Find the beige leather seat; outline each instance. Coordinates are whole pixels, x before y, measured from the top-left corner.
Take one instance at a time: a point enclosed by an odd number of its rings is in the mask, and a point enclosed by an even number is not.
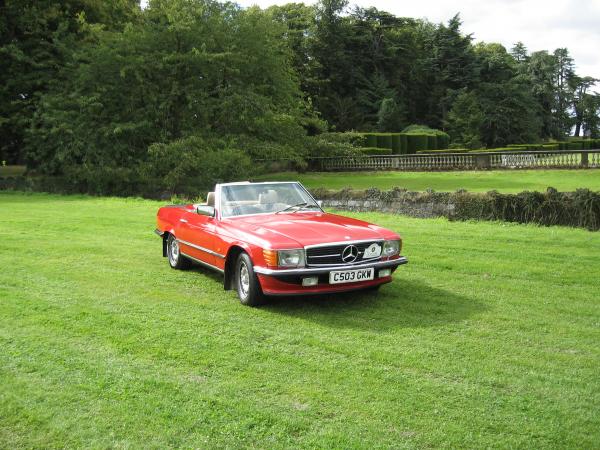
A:
[[[213,192],[209,192],[207,195],[207,203],[206,201],[207,206],[210,206],[214,207],[215,205],[215,193]]]

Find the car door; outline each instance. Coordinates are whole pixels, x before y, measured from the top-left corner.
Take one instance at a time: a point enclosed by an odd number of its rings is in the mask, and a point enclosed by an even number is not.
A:
[[[180,219],[179,228],[177,234],[178,239],[183,253],[212,266],[216,266],[214,253],[215,231],[215,218],[193,212],[186,212]]]

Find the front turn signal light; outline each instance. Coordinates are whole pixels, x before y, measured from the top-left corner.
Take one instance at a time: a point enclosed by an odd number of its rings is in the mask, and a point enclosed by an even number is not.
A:
[[[277,267],[278,263],[278,253],[276,250],[264,249],[263,250],[263,256],[267,266],[273,267]]]

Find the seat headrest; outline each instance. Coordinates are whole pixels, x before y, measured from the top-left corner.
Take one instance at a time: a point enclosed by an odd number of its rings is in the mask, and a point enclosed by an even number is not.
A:
[[[215,205],[215,193],[213,192],[209,192],[207,195],[207,206],[211,206],[214,207]]]
[[[277,191],[273,190],[267,190],[267,192],[259,194],[259,204],[274,204],[278,202],[278,196]]]

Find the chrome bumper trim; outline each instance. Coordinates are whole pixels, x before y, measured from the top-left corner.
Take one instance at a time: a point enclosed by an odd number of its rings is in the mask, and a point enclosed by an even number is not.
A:
[[[257,266],[254,267],[254,272],[258,274],[271,276],[286,275],[305,275],[329,273],[329,272],[339,270],[355,270],[365,268],[375,268],[377,269],[391,267],[396,267],[407,263],[408,261],[406,257],[402,256],[396,259],[385,261],[381,261],[359,265],[349,265],[331,266],[320,268],[309,268],[287,269],[273,269]]]
[[[156,229],[155,228],[154,233],[161,237],[164,235],[164,231],[158,230],[160,229]]]
[[[180,252],[182,256],[183,256],[197,263],[210,269],[215,270],[221,273],[224,273],[224,270],[217,267],[211,264],[210,264],[184,253],[185,252]]]

